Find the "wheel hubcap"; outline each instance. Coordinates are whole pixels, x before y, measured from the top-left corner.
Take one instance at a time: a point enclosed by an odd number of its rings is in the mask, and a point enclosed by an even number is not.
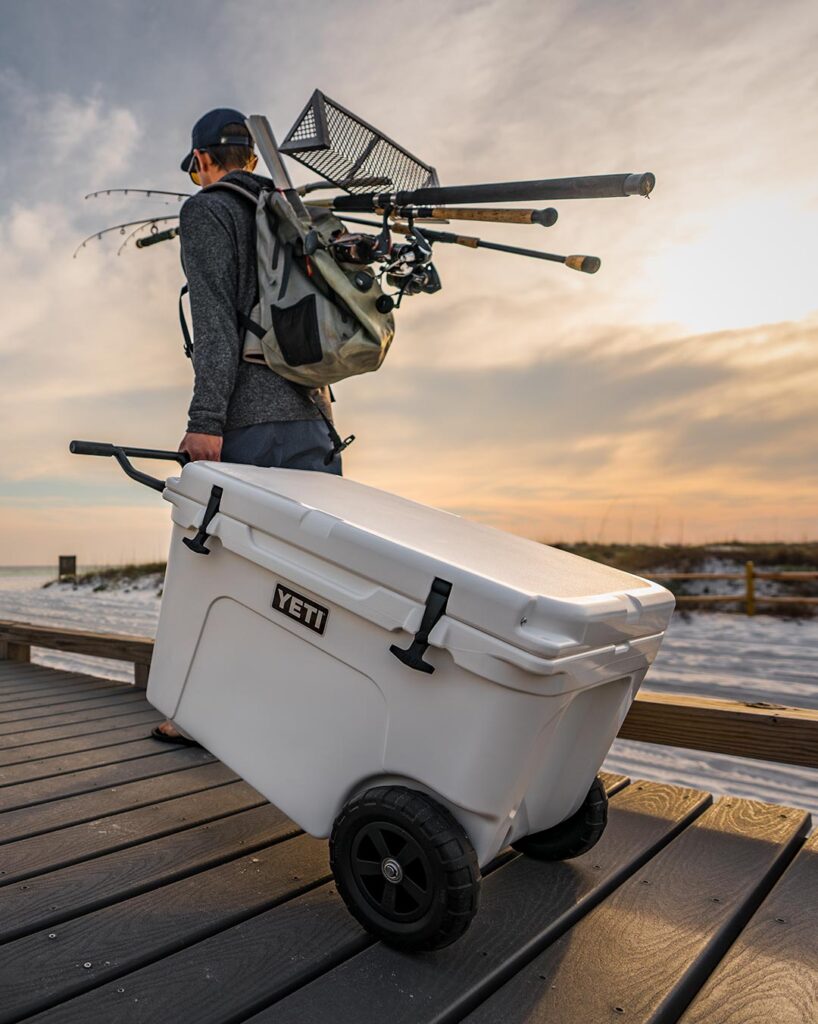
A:
[[[421,843],[408,831],[397,824],[389,821],[373,821],[361,826],[352,844],[350,866],[357,886],[362,895],[375,910],[391,921],[409,922],[422,918],[432,906],[435,887],[432,863]]]
[[[403,878],[403,870],[399,862],[392,858],[385,858],[381,865],[381,870],[388,883],[399,884]]]

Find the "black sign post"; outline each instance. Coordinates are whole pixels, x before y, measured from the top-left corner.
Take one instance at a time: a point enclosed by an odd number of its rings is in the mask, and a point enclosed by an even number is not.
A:
[[[60,555],[58,561],[58,576],[60,581],[75,581],[77,573],[76,570],[76,555]]]

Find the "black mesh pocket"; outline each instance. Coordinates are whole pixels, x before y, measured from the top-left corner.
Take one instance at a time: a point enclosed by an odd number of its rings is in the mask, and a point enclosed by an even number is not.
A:
[[[272,324],[279,347],[287,364],[294,367],[320,362],[322,358],[317,310],[317,300],[315,295],[308,295],[294,305],[284,308],[271,306]]]

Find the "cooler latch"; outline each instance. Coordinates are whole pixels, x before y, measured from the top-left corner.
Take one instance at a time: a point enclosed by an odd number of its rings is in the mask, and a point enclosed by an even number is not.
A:
[[[207,555],[211,552],[204,543],[209,537],[207,529],[213,519],[218,512],[223,488],[213,485],[202,521],[195,536],[191,538],[182,538],[183,543],[191,550],[197,553]]]
[[[453,584],[439,578],[435,578],[426,601],[421,623],[408,649],[402,649],[395,645],[390,645],[390,651],[402,662],[410,668],[427,673],[434,673],[435,667],[422,658],[429,646],[429,634],[446,611],[447,601]]]

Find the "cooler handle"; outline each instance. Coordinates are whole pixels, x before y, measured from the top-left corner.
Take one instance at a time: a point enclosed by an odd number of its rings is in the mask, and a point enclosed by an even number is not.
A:
[[[129,457],[174,461],[183,466],[190,460],[186,452],[149,449],[115,445],[103,442],[72,440],[69,445],[69,451],[73,454],[114,457],[127,476],[155,490],[162,492],[165,488],[165,482],[137,469],[129,462]]]

